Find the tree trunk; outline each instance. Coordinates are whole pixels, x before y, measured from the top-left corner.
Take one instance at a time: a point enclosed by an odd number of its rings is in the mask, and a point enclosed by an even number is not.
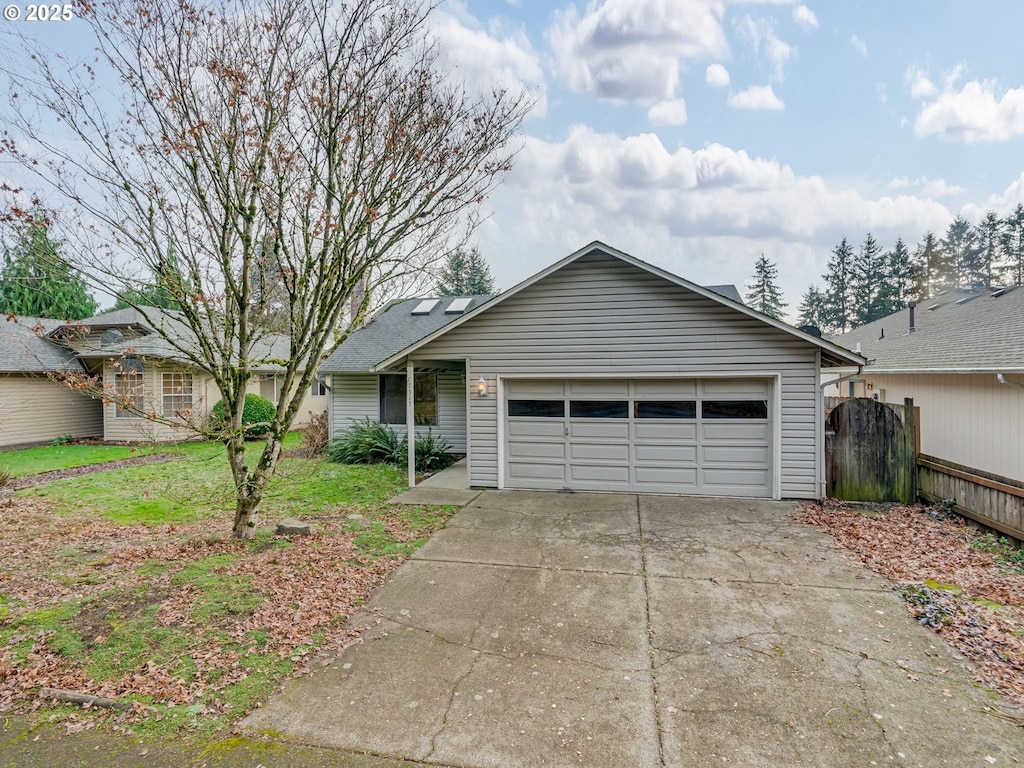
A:
[[[232,537],[238,539],[249,539],[254,538],[258,522],[258,507],[262,494],[255,496],[240,494],[236,497],[236,507],[232,532]]]
[[[245,463],[245,442],[241,433],[232,436],[227,445],[228,456],[235,485],[235,514],[232,529],[232,537],[238,539],[252,539],[255,535],[258,523],[258,507],[282,453],[282,437],[274,431],[268,436],[266,445],[255,468],[251,470]]]

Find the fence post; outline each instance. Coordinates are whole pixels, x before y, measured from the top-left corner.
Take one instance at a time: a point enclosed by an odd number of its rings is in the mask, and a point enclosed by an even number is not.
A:
[[[911,446],[910,459],[912,463],[911,480],[912,503],[917,501],[919,494],[919,483],[917,461],[919,453],[917,422],[913,398],[907,396],[904,400],[904,425],[906,437]]]

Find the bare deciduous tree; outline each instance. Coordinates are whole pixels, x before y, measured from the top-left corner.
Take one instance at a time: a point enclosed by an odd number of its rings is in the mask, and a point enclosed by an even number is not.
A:
[[[283,439],[324,356],[338,342],[350,296],[358,296],[357,323],[367,311],[374,291],[420,272],[462,241],[475,222],[475,210],[511,164],[511,143],[531,103],[524,93],[472,94],[441,71],[430,33],[431,2],[392,0],[114,0],[78,3],[76,12],[97,35],[98,57],[77,67],[42,51],[28,51],[11,80],[17,82],[2,148],[67,204],[52,206],[68,258],[95,287],[132,304],[133,291],[156,274],[177,305],[187,333],[165,333],[177,359],[213,376],[230,422],[224,438],[236,489],[233,535],[244,538],[254,535],[259,503],[279,460]],[[272,330],[286,330],[291,339],[275,421],[256,465],[246,465],[241,418],[245,392],[262,339]],[[74,141],[53,137],[55,121]],[[270,274],[276,282],[273,292],[259,288]]]

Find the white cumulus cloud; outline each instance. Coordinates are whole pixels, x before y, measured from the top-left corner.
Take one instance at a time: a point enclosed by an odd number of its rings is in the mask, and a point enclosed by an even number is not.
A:
[[[657,102],[648,109],[648,118],[654,125],[684,125],[687,121],[686,105],[684,99],[674,99]]]
[[[555,21],[546,34],[554,55],[557,74],[571,90],[593,94],[603,98],[651,103],[676,97],[682,60],[701,58],[722,59],[729,53],[729,47],[720,21],[724,11],[722,2],[694,0],[608,0],[602,3],[591,2],[582,17],[573,5],[555,15]]]
[[[728,105],[734,108],[752,110],[782,110],[785,106],[784,102],[775,94],[771,85],[765,86],[752,86],[742,91],[730,95],[727,100]]]
[[[813,11],[804,5],[798,5],[793,8],[792,15],[793,21],[799,25],[809,29],[818,28],[818,21],[816,16]]]
[[[1024,86],[999,92],[995,81],[972,80],[959,87],[947,87],[933,99],[924,104],[915,121],[915,133],[919,136],[937,135],[943,138],[971,143],[986,141],[1005,141],[1024,134]],[[947,77],[946,83],[956,82]]]
[[[926,71],[916,66],[911,66],[905,74],[904,79],[909,88],[911,97],[914,98],[926,98],[935,94],[937,90],[934,84],[928,76]]]
[[[705,78],[707,84],[716,87],[724,87],[729,85],[730,81],[730,75],[726,67],[721,64],[714,63],[707,66]]]
[[[857,35],[852,35],[850,39],[850,44],[858,54],[864,57],[868,57],[868,50],[866,42]]]
[[[780,81],[784,80],[784,73],[785,65],[794,54],[793,48],[776,35],[774,19],[766,18],[756,19],[748,14],[738,20],[736,24],[737,32],[748,40],[756,54],[763,57],[771,67],[774,80]]]

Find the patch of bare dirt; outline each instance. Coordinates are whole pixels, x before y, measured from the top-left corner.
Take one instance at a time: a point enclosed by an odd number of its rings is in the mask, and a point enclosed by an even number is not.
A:
[[[889,579],[904,597],[909,614],[922,625],[930,627],[975,664],[980,680],[996,690],[1024,714],[1024,570],[991,553],[971,546],[981,535],[959,518],[938,514],[923,506],[871,507],[866,515],[860,509],[831,500],[823,505],[803,505],[795,515],[797,520],[815,525],[829,533],[851,558]],[[1024,715],[1013,719],[1024,726]]]

